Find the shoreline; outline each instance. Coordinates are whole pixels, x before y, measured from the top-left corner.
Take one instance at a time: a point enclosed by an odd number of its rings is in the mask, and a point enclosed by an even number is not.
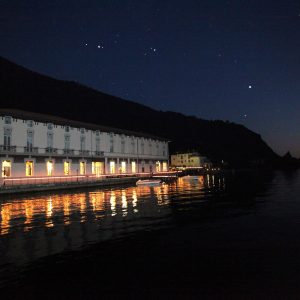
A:
[[[131,184],[135,183],[139,179],[145,179],[146,177],[129,177],[125,178],[109,178],[98,181],[90,182],[78,182],[52,183],[41,185],[23,185],[1,189],[0,190],[0,195],[8,195],[28,193],[35,193],[47,191],[62,190],[77,189],[95,187],[105,187],[118,185],[125,184]]]

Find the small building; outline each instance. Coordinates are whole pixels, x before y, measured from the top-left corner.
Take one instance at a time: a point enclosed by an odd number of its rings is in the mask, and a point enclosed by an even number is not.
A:
[[[203,156],[196,152],[191,152],[193,153],[180,153],[171,155],[171,167],[179,169],[196,168],[211,168],[211,164],[212,165],[210,161],[207,157]]]
[[[158,137],[146,134],[65,119],[53,116],[17,110],[0,109],[0,165],[2,178],[10,177],[63,176],[77,175],[128,174],[159,172],[168,171],[168,141]]]

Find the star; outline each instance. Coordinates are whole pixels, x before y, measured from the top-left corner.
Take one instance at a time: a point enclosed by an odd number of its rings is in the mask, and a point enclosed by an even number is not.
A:
[[[252,85],[249,85],[248,88],[251,89],[252,89]]]

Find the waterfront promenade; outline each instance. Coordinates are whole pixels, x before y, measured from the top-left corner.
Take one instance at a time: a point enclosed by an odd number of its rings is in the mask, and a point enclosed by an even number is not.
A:
[[[152,177],[159,177],[166,178],[171,176],[175,176],[176,172],[163,172],[158,173],[144,173],[128,174],[106,175],[74,175],[70,176],[34,177],[5,178],[1,180],[0,190],[0,194],[9,194],[29,192],[35,192],[51,190],[73,189],[85,187],[100,186],[106,186],[122,184],[130,184],[134,183],[139,179],[144,179]]]

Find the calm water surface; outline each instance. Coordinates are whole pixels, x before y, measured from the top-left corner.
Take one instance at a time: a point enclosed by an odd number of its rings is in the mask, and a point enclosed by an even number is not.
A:
[[[35,195],[17,196],[0,199],[0,271],[3,279],[7,270],[34,265],[37,259],[71,251],[77,252],[87,248],[94,244],[113,240],[124,239],[145,232],[168,232],[168,239],[174,243],[174,249],[180,249],[183,240],[187,239],[185,246],[187,251],[192,250],[195,245],[188,245],[193,239],[200,249],[208,247],[210,254],[212,248],[216,256],[225,251],[232,253],[246,250],[257,255],[263,251],[284,251],[288,248],[288,253],[293,261],[292,265],[300,266],[300,172],[288,173],[279,172],[264,174],[244,173],[202,176],[194,180],[179,178],[177,182],[155,187],[140,187],[132,186],[107,189],[85,189],[81,191],[64,192]]]
[[[12,265],[22,265],[32,262],[38,258],[62,252],[68,250],[78,250],[92,243],[106,240],[120,238],[144,230],[148,231],[167,227],[174,226],[173,206],[176,205],[176,210],[189,209],[190,204],[201,205],[210,200],[211,193],[217,191],[223,191],[225,187],[225,178],[214,176],[200,176],[196,179],[188,180],[180,178],[174,183],[151,187],[145,186],[141,187],[133,186],[119,188],[92,190],[84,190],[79,192],[52,194],[17,196],[1,199],[0,210],[0,224],[1,244],[0,267]]]

